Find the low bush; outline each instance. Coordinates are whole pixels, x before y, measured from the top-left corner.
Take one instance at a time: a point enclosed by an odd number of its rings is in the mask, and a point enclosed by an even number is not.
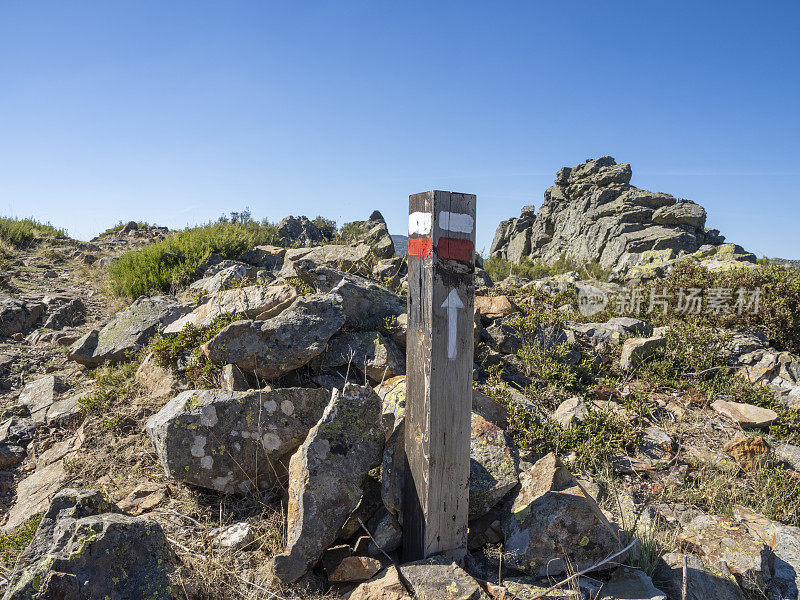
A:
[[[608,278],[609,270],[603,268],[596,262],[583,265],[578,265],[563,256],[551,264],[534,261],[527,257],[523,257],[519,263],[514,263],[504,258],[496,256],[485,259],[483,268],[495,282],[501,281],[511,275],[526,279],[539,279],[575,271],[584,279],[591,279],[604,281]]]
[[[0,240],[16,248],[25,248],[33,245],[42,238],[66,235],[66,232],[62,229],[58,229],[47,223],[42,223],[31,218],[27,218],[23,219],[0,217]]]
[[[689,290],[702,290],[699,312],[691,317],[704,324],[731,329],[758,326],[765,326],[770,332],[772,342],[779,348],[800,353],[800,269],[770,264],[757,268],[739,267],[722,271],[710,272],[701,265],[692,261],[680,261],[666,278],[655,280],[642,287],[640,293],[644,304],[649,308],[650,298],[660,298],[669,305],[665,315],[662,306],[658,306],[646,316],[655,324],[667,323],[686,314],[686,300]],[[684,302],[684,307],[678,306],[682,298]],[[716,300],[716,307],[708,302]]]
[[[235,218],[222,217],[218,221],[185,230],[174,234],[164,240],[125,254],[109,268],[110,287],[114,294],[131,299],[153,292],[167,292],[185,285],[200,272],[211,254],[217,254],[226,259],[236,259],[256,245],[269,244],[279,244],[275,225],[267,221],[258,222],[249,217],[249,213],[237,213]]]

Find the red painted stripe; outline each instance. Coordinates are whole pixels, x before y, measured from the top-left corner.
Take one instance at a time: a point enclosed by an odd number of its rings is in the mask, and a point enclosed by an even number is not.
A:
[[[473,260],[474,245],[471,240],[443,237],[439,239],[437,247],[437,253],[440,257],[460,260],[469,262]]]
[[[422,237],[418,238],[410,238],[408,242],[408,251],[409,255],[423,257],[430,257],[432,252],[432,240],[428,237]]]

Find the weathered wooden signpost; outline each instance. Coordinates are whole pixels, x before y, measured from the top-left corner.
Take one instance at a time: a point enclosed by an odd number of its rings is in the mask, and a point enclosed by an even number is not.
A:
[[[415,560],[439,553],[448,553],[460,558],[466,550],[467,531],[473,352],[474,257],[476,196],[440,191],[430,191],[409,197],[408,311],[405,443],[407,466],[403,503],[403,560]]]

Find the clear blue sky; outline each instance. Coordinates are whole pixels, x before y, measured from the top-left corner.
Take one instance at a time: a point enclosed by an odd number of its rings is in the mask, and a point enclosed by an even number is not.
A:
[[[85,240],[120,220],[137,219],[179,228],[249,206],[255,216],[277,220],[288,214],[324,215],[340,221],[366,218],[373,209],[381,209],[394,233],[405,232],[408,194],[429,189],[447,189],[478,194],[478,248],[488,248],[497,223],[530,203],[538,206],[557,169],[605,153],[632,164],[634,185],[695,200],[708,208],[710,226],[759,254],[800,258],[800,35],[800,2],[788,2],[445,2],[364,2],[48,1],[0,0],[0,213],[36,217],[67,228],[71,235]]]

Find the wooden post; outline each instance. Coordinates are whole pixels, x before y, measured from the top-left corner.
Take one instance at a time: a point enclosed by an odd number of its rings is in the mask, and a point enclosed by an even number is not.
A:
[[[406,407],[405,428],[406,475],[403,497],[403,560],[417,560],[438,553],[448,553],[459,559],[465,554],[467,542],[473,352],[475,195],[430,191],[409,197],[408,314]]]

